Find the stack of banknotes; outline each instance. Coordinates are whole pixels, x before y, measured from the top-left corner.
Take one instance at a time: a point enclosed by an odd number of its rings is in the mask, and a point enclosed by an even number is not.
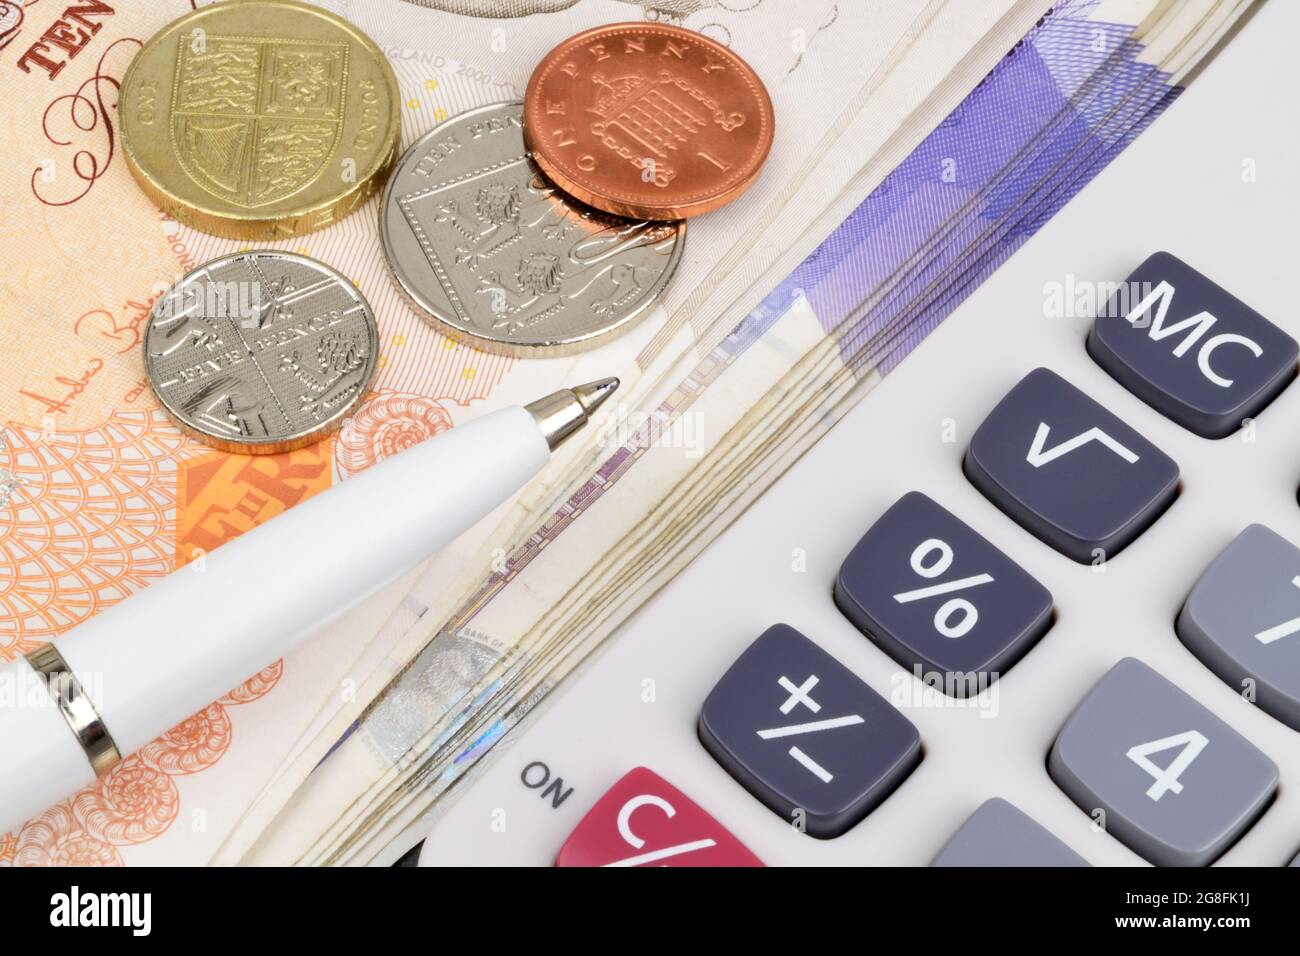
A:
[[[43,6],[0,2],[0,66],[9,95],[0,104],[10,161],[0,168],[7,214],[0,226],[3,350],[0,367],[0,659],[19,655],[237,534],[412,443],[493,409],[611,374],[624,381],[607,426],[568,444],[524,492],[418,570],[333,624],[314,641],[125,761],[100,782],[0,839],[0,864],[362,864],[391,862],[414,845],[502,739],[545,704],[636,608],[682,569],[974,289],[1156,117],[1250,8],[1247,0],[801,0],[317,0],[367,31],[393,63],[403,96],[403,144],[464,109],[519,98],[535,63],[557,42],[596,23],[663,18],[725,41],[761,74],[776,107],[777,138],[763,175],[742,200],[691,223],[686,253],[657,313],[624,338],[585,355],[528,361],[485,355],[443,339],[402,304],[383,268],[374,205],[323,231],[276,245],[334,263],[373,303],[383,338],[374,394],[332,440],[265,460],[222,454],[180,436],[140,381],[139,332],[151,304],[182,272],[241,246],[169,222],[135,189],[115,142],[115,90],[135,49],[190,3],[162,0],[146,6],[106,3],[75,51],[58,48],[59,71],[18,71],[14,58],[45,30]]]

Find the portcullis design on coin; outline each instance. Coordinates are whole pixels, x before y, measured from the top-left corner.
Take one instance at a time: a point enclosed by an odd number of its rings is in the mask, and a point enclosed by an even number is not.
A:
[[[337,272],[310,258],[280,251],[253,251],[222,257],[189,273],[153,306],[144,337],[144,360],[148,382],[165,409],[188,435],[227,451],[254,454],[283,452],[309,444],[339,428],[365,395],[376,369],[379,337],[372,309],[354,285]]]
[[[178,220],[204,232],[236,239],[265,240],[294,236],[326,226],[350,213],[378,190],[398,151],[400,129],[398,89],[392,69],[377,46],[354,26],[327,11],[291,0],[235,0],[201,7],[177,19],[145,43],[123,77],[119,101],[121,135],[128,167],[151,200]]]
[[[526,358],[570,354],[601,344],[626,331],[651,311],[679,262],[684,240],[683,222],[648,222],[614,217],[581,204],[557,189],[531,161],[523,141],[521,103],[486,106],[451,118],[420,139],[403,155],[386,189],[380,212],[380,233],[386,260],[397,284],[413,308],[446,335],[486,351]]]
[[[693,31],[664,24],[622,22],[576,34],[549,52],[534,70],[526,90],[524,119],[527,142],[538,165],[563,189],[584,202],[611,213],[649,219],[686,218],[716,209],[736,198],[755,181],[770,150],[775,128],[771,100],[754,70],[729,49]]]

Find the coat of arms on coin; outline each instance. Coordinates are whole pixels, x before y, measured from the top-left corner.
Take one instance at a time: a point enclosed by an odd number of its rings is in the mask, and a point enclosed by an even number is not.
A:
[[[352,211],[379,188],[396,154],[399,134],[398,93],[392,69],[376,46],[356,28],[328,12],[290,0],[230,0],[186,14],[159,32],[138,53],[123,80],[120,106],[123,141],[128,164],[143,189],[166,212],[197,229],[226,237],[263,240],[288,237],[323,227]]]

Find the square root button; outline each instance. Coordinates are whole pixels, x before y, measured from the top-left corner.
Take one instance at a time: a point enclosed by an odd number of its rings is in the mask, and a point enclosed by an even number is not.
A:
[[[1201,866],[1213,862],[1253,824],[1273,797],[1279,779],[1278,767],[1252,744],[1180,689],[1135,658],[1122,659],[1099,681],[1069,717],[1050,752],[1047,769],[1059,787],[1102,828],[1156,865]]]
[[[1252,697],[1261,709],[1296,730],[1300,730],[1300,549],[1263,525],[1255,524],[1244,529],[1215,560],[1196,584],[1177,618],[1176,631],[1183,643],[1234,690]]]
[[[1194,269],[1167,252],[1158,252],[1140,264],[1095,320],[1087,340],[1087,352],[1120,383],[1157,410],[1194,433],[1209,438],[1225,438],[1269,404],[1295,376],[1299,346],[1289,335]]]
[[[1048,590],[975,531],[924,494],[914,491],[903,496],[875,523],[847,557],[833,586],[836,605],[864,634],[922,680],[939,675],[949,696],[962,697],[977,695],[1021,657],[1043,635],[1051,623],[1052,597]]]
[[[1175,462],[1117,417],[1050,370],[1041,367],[1029,373],[999,403],[975,432],[962,466],[967,477],[985,496],[1038,538],[1077,562],[1088,564],[1110,559],[1135,539],[1171,504],[1178,491],[1179,469]]]
[[[817,838],[835,838],[855,825],[891,793],[920,761],[920,736],[910,721],[830,655],[793,628],[780,623],[766,630],[733,664],[706,699],[698,722],[699,739],[712,756],[754,796],[786,821]]]

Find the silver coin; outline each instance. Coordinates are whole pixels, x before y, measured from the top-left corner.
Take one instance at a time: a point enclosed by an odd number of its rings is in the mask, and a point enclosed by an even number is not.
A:
[[[650,313],[681,258],[686,224],[622,219],[593,209],[564,194],[535,166],[524,144],[521,103],[485,106],[453,117],[422,137],[405,153],[389,181],[380,208],[380,234],[389,269],[409,303],[441,333],[486,351],[522,357],[570,354],[600,345],[627,330]]]
[[[163,407],[186,433],[226,451],[257,454],[282,452],[310,444],[340,427],[365,394],[376,370],[379,336],[372,309],[354,284],[329,267],[307,257],[279,251],[251,251],[221,257],[189,273],[153,305],[144,336],[144,360],[148,381]]]

